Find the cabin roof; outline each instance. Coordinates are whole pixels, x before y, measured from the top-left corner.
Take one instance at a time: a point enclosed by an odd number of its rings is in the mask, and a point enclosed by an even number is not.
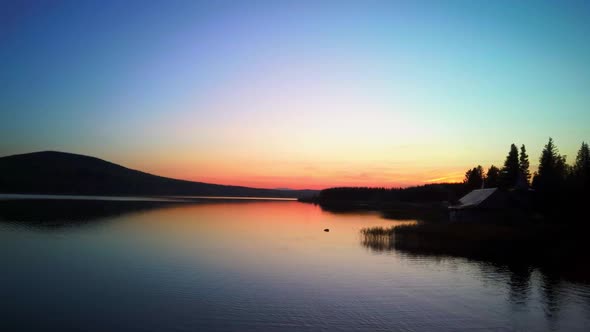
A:
[[[485,189],[479,189],[471,191],[471,192],[459,199],[459,204],[450,207],[456,209],[470,208],[478,206],[492,196],[498,189],[496,188],[489,188]]]

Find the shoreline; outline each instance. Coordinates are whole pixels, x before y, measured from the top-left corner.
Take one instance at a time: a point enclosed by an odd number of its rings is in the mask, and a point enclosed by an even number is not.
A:
[[[528,265],[549,270],[576,281],[590,282],[590,268],[586,263],[588,248],[585,238],[590,226],[584,225],[559,225],[548,223],[535,223],[529,222],[518,225],[512,225],[497,223],[476,223],[456,222],[440,223],[420,222],[412,225],[400,225],[389,228],[374,227],[361,230],[362,244],[366,247],[378,252],[395,250],[404,253],[413,255],[459,257],[502,264]]]

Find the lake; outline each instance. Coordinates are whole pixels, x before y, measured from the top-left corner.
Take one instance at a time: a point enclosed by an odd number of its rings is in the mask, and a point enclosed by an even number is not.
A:
[[[412,221],[383,219],[378,213],[364,212],[337,213],[324,211],[318,206],[291,201],[246,201],[202,200],[194,203],[162,201],[112,200],[37,200],[0,200],[0,297],[0,331],[273,331],[453,331],[474,329],[501,331],[521,330],[534,331],[558,330],[581,331],[590,326],[590,286],[547,275],[535,268],[514,267],[459,258],[415,255],[368,245],[358,233],[363,227],[388,226]]]

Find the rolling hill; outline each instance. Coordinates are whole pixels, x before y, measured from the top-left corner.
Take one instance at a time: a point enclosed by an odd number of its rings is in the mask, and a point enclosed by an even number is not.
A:
[[[57,194],[84,195],[137,195],[144,196],[157,195],[202,196],[231,196],[280,197],[301,197],[310,196],[318,192],[314,190],[280,190],[221,185],[181,180],[154,175],[131,169],[93,157],[68,153],[52,151],[38,152],[0,157],[0,193]]]

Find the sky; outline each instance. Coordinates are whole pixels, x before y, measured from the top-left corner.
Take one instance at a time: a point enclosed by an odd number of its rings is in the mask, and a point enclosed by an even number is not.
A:
[[[394,187],[462,180],[468,167],[502,165],[511,143],[526,145],[534,170],[544,144],[551,137],[570,163],[583,141],[590,142],[590,1],[218,1],[0,1],[0,156],[46,150],[53,150],[90,155],[154,174],[189,180],[270,188],[322,188],[336,186],[371,186]]]

